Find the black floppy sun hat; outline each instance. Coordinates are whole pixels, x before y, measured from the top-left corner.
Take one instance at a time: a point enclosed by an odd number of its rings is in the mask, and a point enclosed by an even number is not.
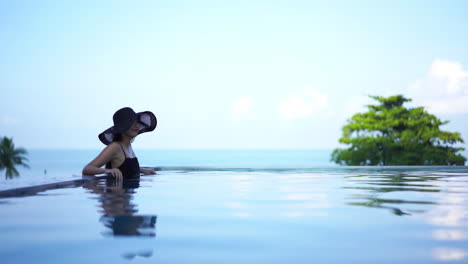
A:
[[[148,111],[141,112],[135,113],[133,109],[129,107],[125,107],[115,112],[113,116],[113,120],[114,126],[107,129],[98,136],[100,140],[103,144],[108,145],[113,141],[115,134],[123,133],[131,128],[131,127],[136,120],[142,125],[138,133],[139,134],[152,131],[156,128],[157,124],[157,118],[152,112]]]

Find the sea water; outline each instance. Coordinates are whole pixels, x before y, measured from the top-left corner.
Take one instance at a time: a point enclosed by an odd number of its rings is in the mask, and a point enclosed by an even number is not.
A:
[[[21,196],[0,198],[0,263],[257,263],[467,263],[468,256],[468,167],[342,167],[240,166],[231,160],[231,168],[213,163],[206,167],[172,163],[158,171],[157,175],[143,177],[138,181],[117,182],[111,179],[88,179],[80,186],[44,191]]]

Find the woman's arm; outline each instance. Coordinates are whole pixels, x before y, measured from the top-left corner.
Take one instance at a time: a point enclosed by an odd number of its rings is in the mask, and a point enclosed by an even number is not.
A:
[[[117,153],[118,149],[118,145],[111,143],[92,161],[83,168],[82,173],[85,175],[93,175],[105,173],[109,173],[113,176],[119,179],[122,179],[122,174],[119,169],[116,168],[112,169],[100,168],[104,165],[113,160]]]

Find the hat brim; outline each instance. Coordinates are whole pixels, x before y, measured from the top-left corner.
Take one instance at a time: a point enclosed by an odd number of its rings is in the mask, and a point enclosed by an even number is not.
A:
[[[157,124],[157,119],[155,115],[151,112],[149,111],[146,111],[142,112],[136,113],[138,122],[142,125],[138,133],[139,134],[152,131],[156,128]],[[122,133],[120,132],[116,132],[114,128],[114,126],[113,126],[100,133],[98,136],[99,139],[103,144],[108,145],[113,142],[115,133]]]

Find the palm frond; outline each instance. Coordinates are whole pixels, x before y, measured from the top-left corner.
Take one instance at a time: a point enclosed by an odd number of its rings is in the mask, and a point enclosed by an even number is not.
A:
[[[15,148],[12,138],[3,137],[0,142],[0,170],[6,169],[5,175],[6,179],[10,179],[14,177],[19,176],[19,173],[16,168],[17,165],[27,168],[30,168],[28,164],[26,163],[28,160],[27,156],[28,152],[23,148]]]

